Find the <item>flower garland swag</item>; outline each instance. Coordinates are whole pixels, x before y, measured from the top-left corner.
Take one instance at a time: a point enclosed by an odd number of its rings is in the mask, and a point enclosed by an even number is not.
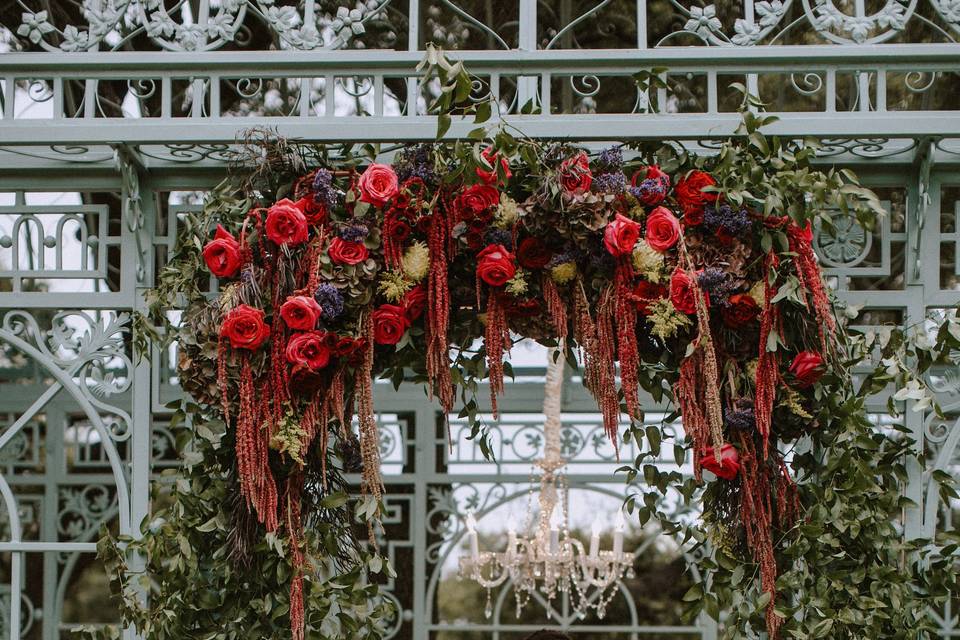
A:
[[[240,494],[266,533],[286,532],[291,552],[290,617],[294,639],[304,637],[302,582],[305,571],[299,501],[310,451],[325,465],[331,436],[348,440],[350,416],[358,417],[363,492],[372,515],[383,494],[371,384],[375,375],[402,381],[405,369],[420,375],[447,414],[455,409],[455,380],[473,418],[478,404],[467,396],[481,376],[489,379],[491,409],[496,416],[512,334],[549,342],[572,335],[582,355],[585,385],[596,398],[610,440],[617,446],[621,411],[638,423],[642,417],[638,388],[671,384],[693,451],[696,479],[706,470],[732,488],[707,494],[709,510],[727,512],[742,528],[745,547],[759,566],[762,589],[769,595],[765,626],[775,639],[782,620],[776,613],[776,539],[797,523],[802,507],[779,445],[818,427],[810,412],[818,383],[836,359],[836,326],[811,245],[813,211],[763,209],[724,187],[736,177],[722,161],[710,172],[699,158],[675,157],[672,171],[642,158],[626,163],[618,146],[593,157],[575,147],[514,141],[463,156],[456,147],[429,145],[402,147],[392,164],[330,163],[296,178],[286,196],[245,211],[218,210],[219,225],[202,249],[203,261],[222,286],[217,300],[205,304],[214,333],[197,339],[215,345],[215,367],[199,357],[184,365],[186,377],[201,367],[220,381],[219,408],[233,435]],[[851,188],[854,205],[871,204],[870,193]],[[679,374],[642,377],[651,364]],[[470,355],[470,345],[480,338],[481,351]]]

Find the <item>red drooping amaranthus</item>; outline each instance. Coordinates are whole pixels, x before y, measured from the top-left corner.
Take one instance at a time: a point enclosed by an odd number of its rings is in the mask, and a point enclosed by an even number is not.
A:
[[[768,351],[767,344],[771,332],[779,323],[779,310],[772,302],[776,290],[770,281],[769,272],[779,264],[779,258],[771,250],[765,259],[764,272],[764,303],[761,315],[758,358],[755,381],[755,399],[754,408],[757,427],[762,437],[764,456],[768,450],[776,388],[779,378],[779,360],[777,351]]]
[[[362,360],[355,373],[355,391],[357,398],[356,409],[359,425],[359,436],[362,465],[361,480],[362,493],[374,497],[379,503],[385,490],[380,470],[379,433],[373,402],[374,331],[372,314],[368,309],[363,325],[363,333],[365,341]]]
[[[541,285],[545,303],[557,338],[561,340],[567,338],[568,322],[568,318],[567,307],[561,296],[557,286],[553,280],[548,274],[544,274],[541,281]]]
[[[705,395],[706,385],[703,379],[703,351],[697,348],[690,356],[684,359],[679,368],[679,377],[673,388],[675,398],[683,418],[683,429],[690,436],[693,446],[693,462],[695,478],[699,482],[701,478],[701,470],[700,459],[710,437],[710,428],[705,414],[703,410],[706,405]]]
[[[238,471],[242,493],[256,512],[259,521],[264,524],[267,531],[272,532],[278,528],[277,511],[278,498],[276,485],[268,460],[268,447],[269,435],[264,428],[263,421],[267,413],[267,407],[263,397],[271,395],[255,385],[249,354],[241,354],[240,401],[236,431],[236,450],[238,462]]]
[[[506,309],[502,299],[502,293],[496,289],[491,288],[488,294],[486,311],[485,344],[492,412],[495,418],[498,417],[497,397],[503,393],[503,378],[504,374],[503,359],[505,347],[509,345],[510,338],[506,315]]]
[[[616,268],[615,277],[616,296],[614,305],[617,330],[617,349],[620,365],[621,385],[628,414],[635,419],[641,418],[641,410],[638,393],[639,388],[638,371],[640,364],[636,332],[637,311],[631,297],[633,276],[633,268],[629,257],[621,258]]]
[[[587,376],[592,385],[591,392],[597,400],[603,419],[605,432],[613,444],[619,458],[619,429],[620,409],[616,385],[616,362],[614,320],[615,300],[616,296],[614,286],[609,286],[601,295],[596,316],[596,341],[592,356],[588,358],[588,366],[593,369]]]
[[[775,612],[776,598],[777,594],[776,581],[778,570],[776,562],[773,535],[773,495],[769,470],[765,462],[766,454],[760,459],[753,438],[741,432],[739,452],[741,467],[742,487],[741,492],[741,519],[745,529],[747,544],[759,566],[762,589],[771,596],[766,612],[766,627],[771,640],[777,640],[782,620]]]
[[[303,574],[306,563],[306,559],[303,553],[301,536],[303,528],[301,518],[301,496],[303,484],[303,476],[297,472],[287,478],[284,500],[285,522],[287,527],[293,572],[289,593],[290,601],[290,625],[293,640],[303,640],[305,633],[305,618],[303,584]]]
[[[790,251],[795,254],[794,261],[801,291],[809,291],[818,323],[818,329],[823,355],[827,354],[832,343],[836,328],[835,322],[830,301],[825,288],[812,244],[807,231],[792,223],[787,229]]]
[[[427,287],[427,321],[426,325],[427,343],[426,367],[429,384],[428,391],[432,399],[434,391],[444,411],[444,420],[453,409],[454,401],[454,391],[450,369],[448,329],[449,324],[450,298],[448,278],[448,236],[447,207],[438,205],[434,210],[429,230],[428,245],[430,260]]]
[[[406,224],[401,218],[401,210],[394,206],[385,212],[382,227],[382,249],[386,266],[391,269],[396,268],[400,265],[403,251],[402,243],[396,242],[397,228],[402,224]]]

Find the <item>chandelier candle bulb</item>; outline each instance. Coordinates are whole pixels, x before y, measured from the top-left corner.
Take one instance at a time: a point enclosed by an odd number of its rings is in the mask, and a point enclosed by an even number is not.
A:
[[[517,536],[515,528],[512,522],[508,526],[508,535],[507,552],[508,558],[513,558],[516,551],[517,541]]]
[[[601,525],[599,518],[595,518],[592,524],[592,533],[590,541],[589,554],[589,558],[596,558],[599,552]]]
[[[625,526],[625,520],[622,511],[618,511],[614,536],[613,547],[613,555],[615,559],[619,560],[622,554],[623,542],[623,534]]]
[[[478,535],[476,529],[476,520],[473,513],[469,512],[466,517],[466,524],[468,531],[471,554],[475,561],[479,559],[479,546]]]

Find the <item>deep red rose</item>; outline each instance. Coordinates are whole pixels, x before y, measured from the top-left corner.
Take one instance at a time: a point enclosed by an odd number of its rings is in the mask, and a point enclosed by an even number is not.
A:
[[[266,221],[266,234],[270,240],[279,245],[297,245],[308,241],[308,226],[306,217],[295,203],[285,198],[270,207]]]
[[[370,164],[359,179],[358,185],[361,192],[360,201],[368,203],[381,207],[388,201],[396,196],[399,191],[398,178],[391,166],[383,164]]]
[[[700,463],[701,468],[710,471],[719,478],[726,480],[733,480],[738,474],[740,468],[739,455],[737,449],[730,444],[723,444],[721,448],[719,462],[717,461],[713,447],[706,447],[701,454]]]
[[[639,200],[644,206],[651,207],[661,204],[666,198],[671,183],[669,175],[662,171],[658,165],[651,165],[635,172],[630,180],[633,187],[644,187],[637,192],[634,192]],[[651,183],[644,184],[645,181],[654,181],[655,188],[646,188]]]
[[[581,194],[589,191],[592,181],[592,174],[589,167],[589,161],[586,153],[581,151],[577,154],[563,161],[560,166],[559,171],[559,180],[562,188],[569,195]]]
[[[309,330],[314,329],[322,313],[322,309],[318,302],[312,297],[306,296],[290,296],[283,304],[280,309],[280,316],[290,330]]]
[[[295,334],[288,340],[285,350],[285,356],[288,362],[296,366],[300,366],[315,371],[326,367],[330,360],[332,352],[328,342],[326,332],[316,331],[309,331]]]
[[[328,215],[326,206],[322,203],[316,201],[312,194],[303,197],[294,203],[301,211],[309,224],[314,225],[320,225],[326,222]]]
[[[377,308],[373,313],[374,339],[377,344],[394,345],[400,341],[410,325],[405,309],[399,305],[385,304]]]
[[[640,236],[640,224],[618,213],[613,221],[606,225],[603,242],[608,252],[615,257],[630,255]]]
[[[308,396],[313,395],[320,391],[324,385],[324,375],[319,371],[315,371],[303,365],[294,365],[291,370],[289,383],[291,391],[295,394],[303,396]]]
[[[806,388],[817,382],[822,376],[825,371],[825,366],[823,357],[818,353],[810,351],[804,351],[797,354],[790,365],[789,370],[796,380],[796,386],[800,388]]]
[[[516,274],[516,267],[513,254],[508,251],[502,244],[490,244],[478,254],[477,275],[489,285],[497,287],[502,286]]]
[[[427,301],[427,294],[423,285],[418,285],[406,292],[402,301],[402,305],[405,311],[407,319],[411,323],[423,314]]]
[[[500,195],[498,190],[493,186],[486,184],[476,184],[469,187],[459,194],[456,200],[456,206],[462,217],[468,219],[480,216],[494,207],[499,203]]]
[[[663,253],[673,247],[678,241],[681,235],[681,229],[679,221],[667,208],[661,206],[654,209],[646,218],[646,229],[645,238],[648,245],[658,252]]]
[[[552,257],[553,253],[539,238],[533,237],[528,237],[519,242],[517,249],[517,260],[520,265],[527,269],[534,270],[541,269],[547,265]]]
[[[538,316],[541,312],[541,306],[538,300],[534,298],[524,298],[520,299],[509,297],[506,304],[506,313],[509,317],[520,318],[528,318]]]
[[[264,321],[264,311],[245,304],[241,304],[228,312],[222,323],[220,330],[220,336],[229,340],[232,347],[238,349],[256,350],[266,341],[270,333],[270,328]]]
[[[226,231],[219,223],[213,239],[203,247],[203,256],[208,268],[213,275],[219,278],[233,277],[242,265],[242,254],[240,245],[233,235]]]
[[[496,185],[499,180],[497,165],[499,163],[503,176],[504,181],[509,180],[512,174],[509,168],[509,163],[508,159],[495,152],[492,147],[487,147],[481,154],[484,161],[490,165],[491,169],[487,169],[483,167],[476,167],[476,175],[485,183],[489,185]]]
[[[657,300],[665,297],[668,293],[668,288],[663,285],[650,282],[646,280],[640,280],[634,287],[631,293],[631,299],[640,313],[645,316],[649,315],[649,305]]]
[[[364,345],[364,341],[362,339],[358,339],[348,336],[336,336],[336,341],[334,351],[336,355],[341,357],[346,356],[348,357],[354,354]]]
[[[348,241],[338,237],[333,239],[328,248],[328,255],[335,264],[355,265],[364,261],[368,258],[369,252],[363,243]]]
[[[670,284],[670,299],[676,309],[682,313],[691,314],[696,314],[696,289],[697,285],[684,269],[677,267],[672,274]],[[709,307],[709,296],[705,291],[703,294],[705,304]]]
[[[725,326],[735,329],[755,320],[758,316],[760,312],[760,308],[756,301],[750,295],[744,294],[734,294],[729,297],[728,305],[721,311]]]
[[[684,224],[689,225],[702,224],[705,204],[717,202],[719,194],[715,192],[703,192],[703,188],[715,186],[716,182],[710,174],[703,171],[694,170],[678,181],[675,188],[675,195],[684,215]]]

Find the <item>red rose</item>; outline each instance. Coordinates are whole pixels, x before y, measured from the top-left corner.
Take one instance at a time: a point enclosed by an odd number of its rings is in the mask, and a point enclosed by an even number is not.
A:
[[[364,341],[361,339],[357,339],[347,336],[334,337],[338,338],[334,347],[334,351],[337,356],[351,356],[364,346]]]
[[[640,224],[618,213],[614,220],[606,225],[603,242],[608,252],[615,257],[630,255],[640,236]]]
[[[409,322],[404,307],[390,304],[383,304],[373,312],[372,318],[374,326],[374,339],[377,344],[396,345],[402,338],[409,326]]]
[[[398,178],[391,166],[383,164],[371,164],[360,177],[358,186],[361,192],[360,201],[381,207],[389,200],[395,197],[399,191]]]
[[[677,267],[672,274],[670,284],[670,299],[676,309],[682,313],[691,314],[696,314],[696,295],[697,285],[684,269]],[[705,304],[709,307],[709,296],[705,292],[703,295]]]
[[[242,265],[241,249],[238,241],[218,223],[213,240],[207,243],[203,249],[203,256],[208,268],[213,275],[219,278],[225,278],[234,276]]]
[[[295,334],[288,340],[285,350],[286,360],[297,367],[305,367],[314,371],[326,367],[332,354],[325,332],[317,331],[308,331]]]
[[[502,286],[516,274],[516,266],[514,262],[514,257],[502,244],[490,244],[478,254],[477,275],[490,286]]]
[[[326,207],[323,203],[317,202],[311,194],[300,199],[294,203],[301,211],[309,224],[314,225],[319,225],[324,223],[327,219],[328,213]]]
[[[717,202],[719,194],[715,192],[703,192],[703,188],[715,186],[716,182],[710,174],[703,171],[694,170],[678,181],[675,188],[675,194],[684,214],[684,223],[688,225],[702,224],[705,204]]]
[[[464,218],[471,218],[479,216],[494,207],[499,203],[500,195],[498,190],[493,186],[486,184],[476,184],[469,187],[459,194],[456,200],[456,208]]]
[[[400,245],[407,240],[410,235],[412,230],[410,225],[405,221],[397,219],[393,219],[390,224],[384,225],[383,230],[385,234],[389,234],[390,241],[396,245]]]
[[[630,295],[631,299],[640,313],[645,316],[649,315],[649,305],[657,300],[666,296],[668,292],[667,287],[644,280],[640,280],[635,286]]]
[[[664,253],[676,244],[681,235],[680,223],[673,213],[664,207],[656,207],[649,215],[646,220],[646,233],[645,238],[649,246],[660,253]]]
[[[338,264],[355,265],[366,260],[369,254],[368,250],[363,243],[348,241],[336,236],[330,244],[328,248],[328,254],[332,261]]]
[[[517,248],[517,262],[524,268],[532,270],[541,269],[548,264],[552,256],[552,252],[539,238],[533,237],[527,237],[520,242]]]
[[[411,323],[423,314],[427,301],[427,295],[426,291],[422,285],[418,285],[406,292],[402,301],[402,305],[405,311],[407,319]]]
[[[701,454],[700,463],[701,468],[710,471],[719,478],[726,480],[733,480],[738,474],[740,468],[739,455],[737,449],[730,444],[722,444],[718,463],[713,447],[706,447]]]
[[[220,336],[229,340],[232,347],[238,349],[257,350],[270,335],[270,328],[264,321],[264,311],[242,303],[228,312],[221,325]]]
[[[494,152],[493,147],[487,147],[481,154],[482,159],[492,168],[476,167],[476,175],[485,183],[489,185],[496,185],[499,179],[497,166],[498,162],[503,174],[504,181],[509,180],[512,174],[509,168],[509,161],[504,157],[499,154]]]
[[[651,165],[634,173],[631,179],[632,186],[636,188],[632,193],[645,206],[652,207],[661,204],[665,199],[670,187],[670,177],[656,165]]]
[[[750,296],[746,294],[735,294],[730,296],[728,306],[721,311],[725,326],[735,329],[756,319],[760,312],[760,308],[756,301]]]
[[[561,164],[559,170],[559,181],[564,191],[569,195],[573,195],[585,193],[589,190],[592,183],[592,174],[589,167],[589,161],[586,153],[581,151],[580,153],[565,160]]]
[[[290,296],[283,304],[280,309],[280,315],[287,327],[293,330],[310,330],[315,328],[316,324],[322,313],[322,308],[313,297],[305,296]]]
[[[825,371],[825,366],[824,361],[821,355],[815,352],[809,351],[804,351],[797,354],[789,367],[789,372],[795,377],[798,388],[806,388],[817,382],[822,376]]]
[[[308,229],[307,220],[300,208],[286,197],[270,207],[266,221],[266,234],[270,240],[279,245],[298,245],[308,240]]]
[[[531,298],[518,299],[511,296],[506,300],[506,314],[511,317],[518,318],[528,318],[535,317],[541,313],[541,308],[540,303],[537,299]]]

